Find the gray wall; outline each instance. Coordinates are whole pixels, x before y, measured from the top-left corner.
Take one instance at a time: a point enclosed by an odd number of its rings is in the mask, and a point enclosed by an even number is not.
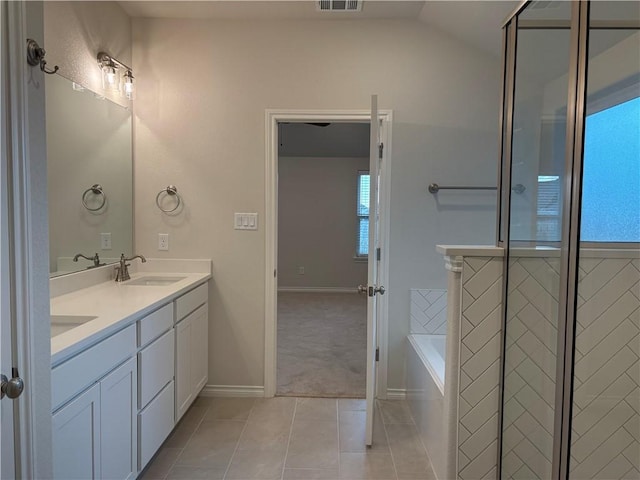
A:
[[[210,383],[216,385],[263,385],[264,364],[265,246],[264,228],[250,232],[233,230],[233,212],[257,212],[262,220],[265,210],[265,108],[315,109],[368,109],[371,94],[378,93],[381,108],[394,110],[391,180],[391,221],[389,303],[389,387],[404,388],[405,338],[409,331],[409,288],[443,288],[446,280],[442,257],[435,252],[436,243],[493,244],[495,228],[495,192],[447,194],[436,199],[425,190],[429,182],[496,185],[500,65],[498,60],[411,20],[321,21],[226,21],[163,19],[133,19],[133,59],[138,81],[134,128],[136,248],[145,254],[178,258],[213,258],[213,281],[210,293]],[[170,183],[179,186],[186,208],[178,217],[161,216],[153,202],[159,188]],[[170,233],[170,252],[157,252],[157,233]]]
[[[369,170],[369,158],[279,157],[278,170],[278,287],[341,287],[354,289],[367,281],[367,263],[354,259],[358,226],[356,214],[358,170]],[[304,275],[298,274],[298,267],[304,267]]]

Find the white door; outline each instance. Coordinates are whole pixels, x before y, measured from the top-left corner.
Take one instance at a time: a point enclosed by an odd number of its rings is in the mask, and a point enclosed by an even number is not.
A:
[[[384,288],[379,281],[379,259],[378,255],[379,241],[379,211],[380,201],[379,194],[382,151],[382,146],[380,140],[380,122],[377,104],[377,95],[373,95],[371,102],[370,147],[370,171],[369,237],[368,260],[368,284],[365,291],[368,296],[367,307],[367,367],[366,390],[366,444],[370,446],[373,441],[373,428],[375,412],[375,398],[377,373],[378,341],[377,324],[378,320],[377,311],[377,296],[384,293]]]

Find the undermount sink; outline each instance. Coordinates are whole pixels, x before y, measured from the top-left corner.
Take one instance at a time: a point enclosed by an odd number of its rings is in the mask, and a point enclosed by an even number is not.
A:
[[[137,286],[167,286],[182,280],[187,277],[174,277],[148,276],[139,278],[124,283],[124,285]]]
[[[97,318],[96,316],[80,315],[51,315],[51,337],[54,337],[65,332],[77,327]]]

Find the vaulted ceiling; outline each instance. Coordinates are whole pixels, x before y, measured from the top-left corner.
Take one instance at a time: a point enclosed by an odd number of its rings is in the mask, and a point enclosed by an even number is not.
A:
[[[355,12],[320,12],[316,7],[316,2],[308,0],[226,1],[124,1],[118,2],[131,17],[255,20],[295,20],[358,19],[415,19],[473,46],[499,56],[501,41],[501,26],[503,19],[521,2],[514,0],[500,0],[496,1],[482,0],[453,1],[389,0],[385,1],[373,0],[364,0],[361,11]]]

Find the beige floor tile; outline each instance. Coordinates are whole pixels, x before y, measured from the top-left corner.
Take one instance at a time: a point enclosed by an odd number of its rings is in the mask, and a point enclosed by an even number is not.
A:
[[[405,401],[391,400],[379,400],[378,405],[382,414],[382,418],[385,424],[413,424],[413,420],[410,413],[408,405]]]
[[[346,480],[395,480],[396,476],[391,455],[387,454],[371,453],[342,453],[340,456],[340,478]]]
[[[253,423],[263,421],[286,420],[291,420],[294,414],[296,403],[296,398],[290,397],[276,397],[272,398],[264,398],[256,400],[247,421]]]
[[[286,451],[291,429],[291,420],[276,419],[269,421],[263,421],[252,423],[247,423],[239,441],[238,450],[242,451],[257,450]]]
[[[366,399],[338,399],[338,405],[339,411],[366,411]]]
[[[178,424],[165,442],[164,447],[171,448],[183,448],[201,422],[208,409],[208,406],[202,406],[192,405],[188,411],[183,416]]]
[[[213,397],[197,396],[192,405],[194,406],[209,407],[212,402],[217,398]]]
[[[283,478],[283,480],[335,480],[339,479],[338,469],[307,469],[289,468],[285,468]]]
[[[237,451],[234,455],[229,469],[224,479],[233,480],[281,480],[286,451],[287,450],[275,451],[270,450],[264,451],[249,450],[251,451]]]
[[[293,429],[290,441],[286,464],[286,468],[297,468],[328,469],[337,467],[339,459],[339,452],[337,422],[319,422],[303,420],[294,421]]]
[[[415,455],[422,455],[427,456],[418,433],[414,425],[404,424],[392,424],[385,426],[389,440],[389,444],[394,455],[404,453]]]
[[[432,471],[429,458],[422,444],[415,426],[406,424],[391,424],[386,426],[389,443],[398,475],[406,476],[419,474],[421,476],[426,476]]]
[[[430,466],[427,471],[422,473],[408,472],[398,472],[398,480],[438,480]]]
[[[226,467],[197,467],[191,466],[177,465],[172,468],[167,477],[167,480],[198,480],[202,479],[213,480],[222,480],[226,471]]]
[[[214,421],[210,422],[202,422],[189,441],[187,445],[177,460],[176,465],[185,465],[202,467],[217,468],[227,467],[237,444],[245,424],[244,422],[224,421]]]
[[[209,408],[204,417],[204,421],[219,420],[223,420],[246,421],[255,402],[255,398],[214,398],[209,404]]]
[[[164,479],[175,462],[182,450],[181,448],[166,448],[162,447],[150,462],[140,478],[144,480],[155,480]]]
[[[296,419],[318,421],[337,421],[337,401],[333,398],[298,398],[295,413]]]
[[[373,444],[369,449],[366,445],[366,412],[362,411],[341,411],[339,419],[340,447],[340,452],[345,453],[363,453],[369,451],[380,453],[390,453],[387,443],[384,427],[379,419],[374,425],[374,431]]]

